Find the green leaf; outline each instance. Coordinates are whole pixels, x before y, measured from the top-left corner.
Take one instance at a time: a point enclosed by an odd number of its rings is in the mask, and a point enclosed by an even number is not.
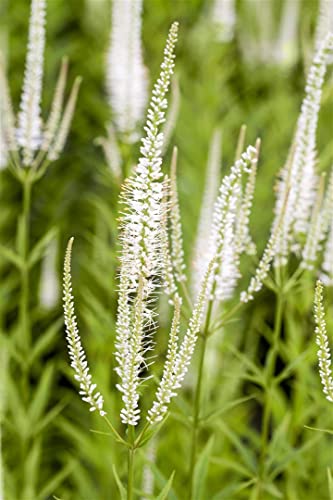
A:
[[[113,465],[112,468],[115,479],[120,495],[121,500],[126,500],[126,492],[125,488],[122,483],[118,475],[115,465]]]
[[[205,497],[205,486],[208,470],[209,463],[212,451],[214,441],[214,437],[211,437],[203,450],[200,455],[195,467],[194,475],[193,496],[193,500],[203,500],[208,497]]]
[[[48,497],[64,480],[71,472],[75,466],[74,460],[65,466],[58,472],[54,475],[52,477],[42,488],[39,492],[36,500],[42,500]],[[58,497],[53,496],[54,499]]]
[[[0,256],[14,265],[19,269],[21,269],[23,265],[23,261],[22,261],[21,257],[12,250],[9,249],[2,245],[0,245]]]
[[[167,483],[161,492],[156,498],[156,500],[165,500],[167,497],[172,486],[173,479],[175,474],[175,471],[173,471]]]
[[[24,463],[25,475],[25,485],[24,490],[21,497],[25,499],[36,498],[36,488],[39,472],[40,465],[41,445],[40,440],[35,440]]]
[[[154,479],[158,488],[162,489],[166,486],[167,480],[163,473],[160,470],[156,464],[156,463],[151,461],[147,459],[146,455],[144,454],[142,450],[140,450],[140,454],[145,462],[149,464],[152,474],[153,472]],[[178,498],[171,484],[168,494],[169,500],[178,500]]]
[[[331,470],[328,467],[327,469],[328,483],[329,495],[329,499],[332,500],[333,500],[333,478]]]
[[[56,336],[59,332],[60,328],[63,324],[63,319],[64,318],[60,317],[52,323],[40,337],[36,341],[31,351],[28,362],[31,365],[43,354],[51,347],[54,340]]]
[[[253,395],[249,396],[243,397],[230,402],[219,409],[213,411],[206,416],[202,418],[202,422],[207,423],[217,417],[220,416],[225,413],[237,406],[252,399],[255,399]]]
[[[28,262],[28,266],[31,268],[37,261],[41,259],[47,247],[50,243],[55,237],[57,233],[57,229],[56,227],[52,227],[36,244],[31,251],[29,257]]]
[[[54,370],[53,364],[48,364],[43,370],[38,386],[34,393],[34,396],[28,410],[28,416],[32,432],[34,427],[38,422],[41,417],[49,399],[51,391],[51,387]]]

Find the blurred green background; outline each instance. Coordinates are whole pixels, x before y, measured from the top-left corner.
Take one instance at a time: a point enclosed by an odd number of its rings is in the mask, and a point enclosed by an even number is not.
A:
[[[300,13],[296,36],[291,50],[295,56],[292,62],[261,61],[259,52],[248,61],[244,52],[245,36],[258,41],[265,19],[260,18],[261,7],[268,3],[273,18],[272,41],[276,36],[284,2],[280,0],[237,1],[237,21],[234,38],[225,44],[219,41],[209,13],[212,3],[208,0],[144,0],[143,25],[144,58],[151,84],[158,75],[164,43],[170,24],[178,19],[180,27],[176,64],[181,96],[179,115],[163,166],[167,173],[173,144],[179,147],[179,192],[182,212],[186,259],[190,262],[204,182],[209,146],[214,129],[221,126],[223,139],[222,173],[227,172],[234,159],[239,129],[244,122],[248,126],[246,144],[253,144],[258,136],[262,142],[251,230],[260,254],[266,242],[273,215],[275,178],[286,159],[303,97],[306,69],[312,57],[318,2],[310,0],[291,0],[299,3]],[[55,266],[60,284],[64,249],[69,236],[75,236],[73,278],[80,329],[94,374],[107,398],[112,418],[118,422],[119,397],[114,389],[113,355],[117,260],[116,234],[118,189],[107,166],[101,149],[94,141],[105,134],[105,126],[112,116],[105,93],[105,64],[110,32],[111,0],[47,0],[47,37],[43,99],[43,109],[48,111],[62,55],[68,55],[70,63],[69,81],[81,74],[83,81],[69,139],[61,159],[50,166],[44,178],[34,186],[31,222],[31,247],[53,226],[58,230]],[[118,498],[112,471],[114,463],[123,475],[124,457],[111,439],[87,432],[89,428],[101,429],[98,419],[90,416],[72,386],[62,325],[61,298],[48,309],[40,301],[40,280],[42,265],[37,265],[31,274],[30,306],[35,341],[45,338],[29,367],[29,382],[33,393],[47,367],[52,366],[52,382],[46,383],[39,419],[57,409],[36,433],[31,432],[34,422],[25,411],[24,390],[17,381],[25,370],[18,341],[10,345],[9,387],[3,446],[8,499],[50,498],[57,490],[61,499],[79,498],[86,500]],[[15,109],[19,102],[24,70],[30,2],[26,0],[0,0],[0,29],[2,49],[6,56],[9,82]],[[300,458],[286,475],[289,486],[281,498],[328,499],[324,470],[332,457],[329,440],[324,446],[310,436],[315,442],[308,461]],[[186,430],[176,413],[159,440],[155,480],[160,488],[173,469],[184,472],[186,468]],[[265,348],[256,336],[264,323],[271,325],[274,305],[272,294],[265,292],[245,313],[234,339],[235,345],[260,361]],[[20,186],[5,169],[1,174],[0,224],[2,243],[9,247],[14,245],[21,198]],[[15,337],[19,286],[18,277],[6,262],[1,262],[0,316],[3,331]],[[332,161],[332,80],[325,88],[318,132],[318,169],[327,171]],[[236,380],[242,363],[226,356],[218,367],[223,373],[225,385],[215,387],[214,402],[251,393],[250,383],[239,384]],[[254,446],[259,409],[254,403],[250,410],[240,409],[230,417],[231,427],[244,436],[242,441]],[[205,498],[212,498],[222,481],[239,481],[243,471],[228,472],[228,465],[216,459],[212,466],[210,488]],[[215,439],[218,456],[237,461],[240,452],[232,438],[227,443],[225,427]],[[300,335],[311,314],[309,307],[313,296],[304,296],[293,327]],[[325,407],[316,374],[307,382],[315,387],[316,412]],[[276,411],[283,421],[288,407],[288,385]],[[241,494],[227,490],[219,498],[250,498],[247,490]],[[163,352],[167,340],[163,327],[158,338],[157,352]],[[176,405],[185,410],[191,398],[189,389]],[[181,499],[186,489],[180,472],[176,484]],[[135,163],[139,153],[139,145],[135,143],[128,153]],[[279,460],[283,461],[290,449],[281,445]],[[323,411],[324,424],[333,420]],[[312,352],[308,363],[313,366],[315,357]],[[205,444],[210,433],[208,429],[202,440]],[[273,491],[266,498],[278,498]],[[252,333],[243,337],[250,328]]]

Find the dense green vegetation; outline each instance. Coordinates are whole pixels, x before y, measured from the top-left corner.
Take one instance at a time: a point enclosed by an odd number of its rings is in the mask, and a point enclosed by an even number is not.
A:
[[[109,429],[99,415],[90,413],[79,398],[68,362],[61,304],[61,285],[63,260],[68,239],[74,235],[72,277],[79,328],[93,375],[104,397],[108,416],[121,435],[127,431],[120,421],[121,398],[116,388],[114,349],[119,264],[117,230],[119,188],[95,139],[105,135],[105,125],[112,116],[105,93],[105,56],[109,41],[111,4],[108,0],[49,0],[47,10],[47,36],[43,98],[43,109],[48,111],[62,55],[69,55],[69,84],[80,74],[83,79],[69,138],[61,158],[49,166],[44,177],[33,185],[27,247],[35,253],[31,264],[28,302],[30,345],[24,345],[20,312],[22,272],[8,249],[20,249],[20,215],[22,211],[22,186],[7,167],[0,172],[0,325],[1,329],[0,378],[1,458],[6,500],[61,499],[103,500],[121,498],[118,481],[126,487],[127,467],[126,450],[109,435]],[[193,499],[333,499],[333,468],[332,435],[307,428],[333,429],[333,406],[323,396],[317,365],[312,309],[316,271],[303,273],[296,286],[285,293],[264,288],[253,301],[245,305],[207,340],[208,355],[204,367]],[[242,33],[255,38],[258,34],[251,2],[239,1],[236,33],[232,42],[220,43],[209,17],[209,0],[144,0],[143,21],[144,57],[151,85],[158,75],[165,41],[171,22],[178,20],[180,26],[176,68],[180,91],[180,109],[170,144],[164,156],[163,172],[169,172],[173,145],[178,146],[178,183],[187,269],[190,270],[210,142],[215,128],[222,128],[222,174],[227,173],[234,160],[241,124],[247,125],[245,146],[262,138],[258,174],[250,227],[258,253],[242,261],[243,277],[237,291],[245,289],[266,244],[273,218],[275,179],[287,158],[303,96],[306,71],[311,61],[318,5],[314,0],[291,0],[300,3],[300,19],[295,43],[296,59],[291,65],[245,60],[242,48]],[[197,350],[182,389],[170,406],[170,415],[156,436],[136,453],[135,497],[185,499],[188,495],[193,401],[199,361]],[[15,110],[19,103],[24,70],[30,2],[26,0],[0,0],[0,38],[7,61],[9,83]],[[329,171],[332,163],[332,74],[330,69],[324,89],[318,129],[318,171]],[[172,312],[164,298],[159,302],[160,326],[156,335],[154,377],[161,376]],[[49,308],[42,299],[46,256],[50,274],[48,284],[59,295]],[[140,143],[120,145],[127,170],[138,160]],[[150,470],[154,479],[154,495],[144,494],[143,474]],[[277,27],[283,2],[273,1],[271,6]],[[222,307],[226,312],[239,302],[239,293]],[[165,497],[158,497],[172,475],[172,485]],[[152,396],[147,392],[141,405],[149,409]],[[332,311],[332,291],[327,287],[326,299]],[[191,312],[185,305],[183,330]],[[328,328],[333,327],[333,315],[328,313]],[[272,356],[271,371],[267,369],[267,359]],[[295,257],[290,269],[297,269]],[[254,0],[260,4],[271,0]]]

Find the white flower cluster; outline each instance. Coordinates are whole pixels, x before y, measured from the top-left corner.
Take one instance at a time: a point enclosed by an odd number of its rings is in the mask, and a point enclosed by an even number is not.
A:
[[[316,342],[319,347],[319,349],[317,353],[319,365],[319,373],[323,387],[323,391],[326,396],[326,399],[333,403],[333,382],[331,364],[331,356],[328,341],[325,317],[323,303],[323,284],[318,280],[315,291],[314,306],[314,314],[316,326],[315,330],[316,338]]]
[[[64,311],[66,330],[66,337],[68,345],[69,356],[71,361],[71,365],[75,373],[74,378],[79,382],[80,386],[79,393],[83,401],[87,402],[90,406],[90,411],[92,412],[97,410],[101,416],[105,416],[103,396],[96,389],[96,384],[92,384],[92,379],[84,350],[82,346],[76,320],[72,293],[71,274],[71,254],[73,242],[73,237],[69,241],[66,252],[64,266],[63,295]]]
[[[221,156],[221,131],[217,128],[213,133],[210,145],[207,164],[206,168],[205,183],[202,199],[196,238],[193,252],[191,280],[192,295],[196,298],[199,292],[199,288],[205,271],[205,266],[209,259],[210,251],[207,242],[209,240],[212,217],[215,202],[218,195],[220,182]]]
[[[333,34],[329,34],[325,39],[315,57],[309,72],[305,91],[306,95],[302,104],[294,141],[287,163],[282,172],[279,186],[275,212],[276,216],[275,223],[279,218],[283,208],[285,213],[277,246],[275,262],[276,267],[286,265],[290,250],[300,251],[299,236],[308,232],[318,179],[315,171],[316,149],[316,133],[323,83],[328,61],[328,56],[333,52]]]
[[[198,336],[203,319],[203,315],[209,295],[211,276],[215,269],[216,265],[215,258],[209,264],[201,286],[199,295],[192,313],[188,328],[180,346],[178,348],[179,332],[180,306],[180,300],[178,296],[175,297],[175,310],[168,346],[167,358],[165,363],[162,377],[152,406],[148,413],[147,419],[152,425],[162,421],[167,411],[171,399],[177,395],[177,391],[181,386],[186,374],[193,355]]]
[[[212,7],[211,16],[212,22],[216,25],[218,37],[221,42],[228,42],[232,40],[234,36],[236,21],[236,9],[235,0],[214,0]]]
[[[143,119],[147,101],[147,72],[143,62],[141,39],[142,9],[142,0],[112,0],[112,23],[107,65],[107,90],[116,128],[123,136],[124,140],[131,142],[137,140],[137,127]]]
[[[237,217],[239,211],[239,207],[243,204],[242,195],[242,178],[243,174],[248,174],[252,184],[253,177],[251,176],[252,168],[256,165],[258,158],[258,150],[251,145],[246,150],[231,168],[230,174],[224,177],[220,189],[219,195],[214,207],[211,236],[209,246],[213,255],[217,257],[217,264],[212,283],[212,291],[213,297],[220,301],[227,300],[232,297],[235,287],[240,276],[239,265],[240,254],[246,246],[248,241],[248,232],[245,228],[243,223],[248,223],[250,209],[252,201],[252,195],[244,198],[245,204],[242,209],[242,217],[244,217],[240,232],[238,224]],[[247,191],[252,191],[252,187]]]
[[[163,235],[164,187],[161,168],[161,149],[164,135],[160,132],[160,125],[165,121],[166,97],[174,67],[174,50],[177,39],[178,23],[172,23],[164,52],[160,76],[154,87],[145,128],[146,133],[141,150],[142,155],[134,174],[126,183],[122,196],[125,207],[123,218],[120,284],[117,322],[116,347],[117,373],[121,379],[117,387],[121,391],[124,406],[121,412],[122,423],[135,426],[140,419],[139,400],[139,387],[143,380],[141,376],[142,369],[145,364],[145,354],[151,347],[150,337],[152,333],[153,315],[152,306],[155,298],[151,296],[159,284],[158,277],[163,271]]]
[[[15,118],[13,114],[11,100],[5,74],[1,66],[0,71],[0,84],[1,100],[0,104],[2,115],[0,127],[0,134],[4,141],[6,150],[9,156],[13,155],[16,165],[21,163],[26,167],[34,166],[35,168],[41,165],[45,160],[52,161],[57,159],[64,147],[67,138],[75,107],[81,79],[76,79],[65,107],[63,105],[67,73],[67,61],[63,62],[56,87],[49,117],[46,123],[43,123],[41,115],[41,105],[43,78],[43,70],[45,39],[45,18],[46,4],[45,0],[32,0],[27,53],[24,79],[19,112],[17,119],[17,128]]]

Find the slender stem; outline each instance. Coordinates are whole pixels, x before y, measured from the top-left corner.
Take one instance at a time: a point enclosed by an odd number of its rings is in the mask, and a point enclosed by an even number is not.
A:
[[[265,462],[269,437],[269,431],[272,409],[272,390],[274,383],[274,375],[276,363],[283,316],[284,297],[281,291],[277,295],[277,302],[276,306],[272,347],[268,355],[266,369],[266,386],[264,400],[264,404],[262,424],[261,443],[261,449],[259,463],[259,470],[260,480],[257,486],[258,493],[257,498],[260,498],[260,484],[263,479],[264,473]]]
[[[129,448],[128,451],[128,472],[127,493],[127,500],[131,500],[133,499],[134,479],[134,459],[135,449],[133,448]]]
[[[128,466],[127,489],[127,500],[133,500],[134,486],[134,465],[135,449],[136,451],[135,444],[135,430],[133,426],[128,426],[128,441],[131,446],[128,449]]]
[[[193,492],[194,472],[196,460],[197,442],[198,438],[200,414],[201,399],[203,376],[203,372],[206,348],[208,335],[213,303],[210,301],[207,312],[206,320],[203,332],[200,336],[201,340],[201,346],[199,356],[199,364],[197,381],[195,391],[193,416],[192,433],[191,444],[190,459],[189,482],[189,493],[188,498],[192,500]]]
[[[31,337],[29,315],[29,274],[28,257],[29,253],[30,223],[31,197],[31,182],[27,176],[23,181],[22,219],[21,222],[19,241],[20,246],[19,250],[22,261],[21,276],[21,290],[19,314],[22,334],[22,340],[27,351],[30,349]]]

